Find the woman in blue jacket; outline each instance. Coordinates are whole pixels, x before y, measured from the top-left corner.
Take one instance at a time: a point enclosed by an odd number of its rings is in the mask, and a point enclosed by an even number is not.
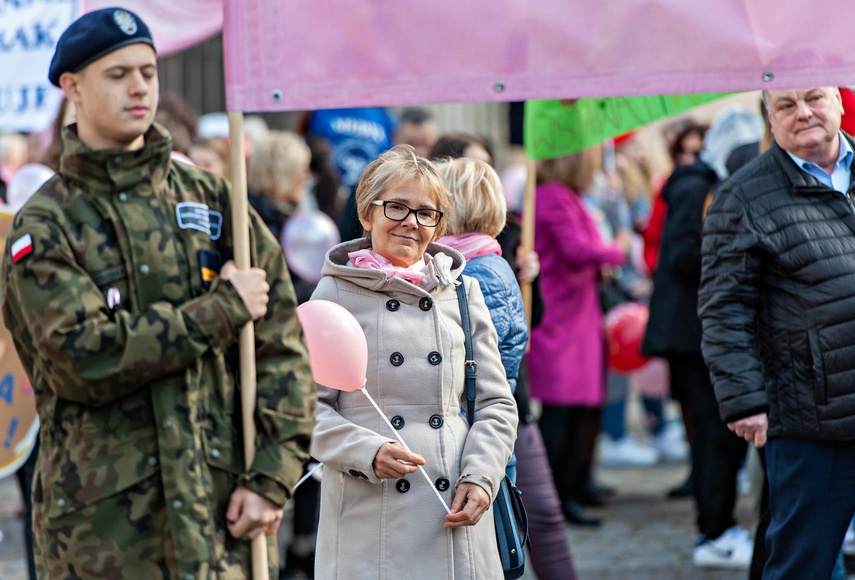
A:
[[[498,336],[500,355],[506,371],[506,377],[513,392],[516,388],[518,374],[528,339],[528,328],[517,278],[507,259],[502,257],[502,249],[496,238],[505,228],[507,212],[503,189],[499,177],[490,165],[481,160],[462,157],[439,162],[438,167],[448,183],[452,196],[452,210],[447,216],[447,235],[438,241],[459,250],[467,260],[463,273],[478,280]],[[521,477],[527,483],[524,491],[529,518],[529,530],[532,540],[531,563],[540,580],[575,580],[576,576],[564,528],[564,521],[537,423],[531,420],[523,421],[521,416],[516,447],[520,454]],[[516,481],[517,458],[513,455],[507,470],[512,481]]]

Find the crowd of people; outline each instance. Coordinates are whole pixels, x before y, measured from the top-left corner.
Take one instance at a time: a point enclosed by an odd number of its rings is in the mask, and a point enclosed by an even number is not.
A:
[[[413,577],[496,578],[502,576],[489,507],[505,474],[523,493],[529,516],[531,568],[541,580],[575,578],[565,525],[596,527],[603,521],[589,509],[609,502],[615,492],[596,481],[595,465],[649,467],[663,461],[691,463],[691,475],[666,495],[693,498],[698,536],[686,546],[698,567],[750,569],[751,578],[829,578],[842,572],[841,545],[854,513],[850,344],[852,256],[851,126],[840,128],[852,91],[830,87],[765,93],[755,112],[738,105],[722,109],[708,126],[688,116],[563,157],[537,162],[534,249],[521,243],[521,166],[495,168],[492,144],[480,136],[440,127],[428,108],[355,108],[305,112],[290,130],[270,129],[261,117],[248,117],[245,134],[252,268],[240,271],[234,264],[228,136],[221,112],[198,117],[178,95],[159,94],[153,41],[145,24],[130,12],[105,9],[81,16],[59,40],[48,78],[66,95],[50,129],[29,135],[0,134],[0,198],[16,216],[2,266],[3,317],[35,391],[42,426],[36,448],[18,474],[25,503],[31,577],[109,577],[129,564],[144,574],[246,577],[252,539],[267,536],[272,575],[282,578],[399,576],[403,565]],[[313,383],[295,308],[310,300],[335,301],[353,314],[366,334],[369,361],[365,388],[413,449],[399,443],[365,397]],[[649,306],[649,322],[640,350],[657,370],[653,378],[610,368],[604,316],[625,301]],[[256,459],[245,466],[237,399],[236,334],[253,320],[258,380]],[[753,533],[737,524],[734,513],[749,440],[760,450],[766,476],[759,527]],[[337,234],[324,242],[325,258],[306,267],[300,239],[289,238],[289,223],[312,212]],[[465,294],[478,387],[473,417],[467,417],[464,388],[466,327],[458,303]],[[627,426],[628,401],[637,394],[645,417],[642,432]],[[286,500],[293,498],[289,530],[279,530]],[[324,475],[297,481],[322,461]],[[289,538],[279,563],[277,532]],[[521,288],[532,290],[528,318]]]

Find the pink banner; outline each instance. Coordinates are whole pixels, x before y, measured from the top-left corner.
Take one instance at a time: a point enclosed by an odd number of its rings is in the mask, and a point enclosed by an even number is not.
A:
[[[117,6],[128,9],[139,15],[151,30],[158,56],[163,57],[185,50],[219,33],[223,23],[223,0],[84,0],[84,12]]]
[[[332,0],[225,0],[224,34],[227,102],[229,110],[276,111],[356,106],[400,105],[440,102],[472,102],[733,91],[855,83],[855,35],[851,34],[850,4],[841,0],[717,0],[711,3],[670,0],[463,0],[341,2]]]

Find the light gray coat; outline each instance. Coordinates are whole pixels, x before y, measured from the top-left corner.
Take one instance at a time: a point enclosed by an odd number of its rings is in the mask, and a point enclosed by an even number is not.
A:
[[[428,290],[395,277],[387,281],[384,271],[348,266],[348,252],[371,246],[365,239],[337,245],[328,253],[322,279],[312,298],[336,302],[352,312],[364,330],[368,345],[367,389],[413,451],[426,458],[425,470],[450,507],[457,481],[476,483],[494,497],[516,439],[517,413],[498,351],[497,338],[477,280],[461,275],[465,261],[460,253],[439,244],[428,245]],[[445,511],[422,473],[416,472],[399,481],[377,479],[371,465],[379,446],[396,438],[362,392],[346,393],[319,386],[319,405],[311,455],[325,463],[315,572],[319,579],[345,578],[352,579],[498,579],[502,576],[491,509],[476,526],[447,530],[443,528]],[[465,415],[464,368],[465,352],[456,291],[451,281],[459,278],[467,290],[472,327],[474,356],[478,371],[475,425],[470,431]],[[444,277],[436,266],[439,252],[451,257],[450,276]]]

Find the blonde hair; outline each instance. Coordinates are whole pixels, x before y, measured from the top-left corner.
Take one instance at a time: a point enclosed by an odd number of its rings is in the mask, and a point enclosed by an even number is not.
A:
[[[444,217],[434,229],[433,241],[445,234],[446,228],[446,221],[451,209],[451,197],[447,184],[435,165],[425,158],[417,155],[411,145],[398,145],[382,154],[365,168],[358,183],[355,195],[358,216],[361,223],[370,222],[372,210],[383,210],[371,204],[388,188],[398,185],[411,185],[422,189],[433,197]]]
[[[597,146],[566,156],[537,162],[537,183],[557,182],[564,185],[578,194],[585,192],[589,187],[596,172],[602,167],[602,148]]]
[[[458,235],[469,233],[485,233],[495,238],[505,227],[507,210],[504,192],[500,179],[493,168],[483,161],[469,158],[447,159],[436,166],[444,177],[450,189],[452,200],[452,208],[447,218],[447,230],[449,234]]]
[[[292,194],[296,188],[308,174],[311,155],[310,149],[303,139],[292,131],[272,131],[259,144],[254,147],[248,159],[247,178],[248,189],[255,193],[267,196],[275,201],[295,203],[300,200],[292,199]]]

